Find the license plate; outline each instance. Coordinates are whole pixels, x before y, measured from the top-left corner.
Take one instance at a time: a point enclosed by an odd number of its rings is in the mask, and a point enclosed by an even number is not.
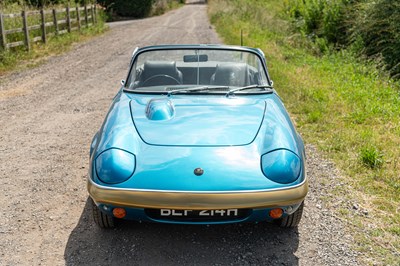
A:
[[[236,217],[240,214],[239,213],[238,209],[233,209],[211,210],[183,210],[165,209],[161,209],[160,212],[160,216],[163,217]]]

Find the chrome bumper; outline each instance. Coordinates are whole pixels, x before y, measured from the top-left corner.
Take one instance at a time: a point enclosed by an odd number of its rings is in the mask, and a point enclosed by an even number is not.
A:
[[[229,191],[173,191],[157,190],[135,189],[125,189],[103,186],[96,184],[89,178],[87,184],[89,194],[95,202],[117,206],[131,207],[136,208],[157,208],[202,210],[205,209],[222,209],[245,208],[267,208],[298,204],[303,201],[308,191],[308,183],[307,179],[300,184],[288,188],[263,190]]]

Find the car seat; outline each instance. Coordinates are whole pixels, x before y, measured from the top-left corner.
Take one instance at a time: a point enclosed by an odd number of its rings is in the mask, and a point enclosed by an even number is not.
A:
[[[250,76],[247,64],[243,63],[226,63],[222,64],[217,64],[215,72],[211,77],[210,84],[215,85],[238,86],[238,87],[247,86],[250,84]]]
[[[139,86],[146,86],[169,85],[177,85],[182,84],[182,79],[183,81],[181,70],[180,72],[176,66],[176,62],[172,61],[146,61],[144,64],[143,70],[140,75],[139,82]]]

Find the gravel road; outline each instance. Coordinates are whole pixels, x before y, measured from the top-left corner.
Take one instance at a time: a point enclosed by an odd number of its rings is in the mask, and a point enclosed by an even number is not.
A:
[[[219,265],[357,265],[357,253],[351,250],[352,238],[332,209],[327,209],[321,198],[336,185],[339,175],[332,163],[323,159],[311,145],[307,145],[310,185],[310,191],[306,201],[304,217],[297,230],[282,229],[266,224],[223,225],[213,226],[186,226],[124,222],[115,230],[103,231],[96,227],[91,219],[86,188],[89,145],[92,137],[101,124],[113,97],[119,88],[119,81],[125,77],[131,53],[136,46],[177,43],[220,43],[219,38],[207,20],[206,5],[189,4],[159,17],[111,24],[111,30],[99,37],[85,43],[76,45],[69,53],[49,58],[45,64],[33,69],[0,77],[0,200],[2,207],[0,213],[0,265],[176,265],[180,264]]]

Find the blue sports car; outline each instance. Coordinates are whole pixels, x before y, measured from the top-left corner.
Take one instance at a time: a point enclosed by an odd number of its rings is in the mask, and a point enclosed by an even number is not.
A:
[[[282,227],[296,227],[301,219],[304,199],[309,189],[306,175],[304,143],[296,131],[281,100],[274,89],[267,68],[263,52],[259,49],[219,45],[164,45],[138,48],[133,53],[128,74],[113,102],[102,126],[93,138],[90,149],[90,168],[87,183],[89,193],[93,203],[93,214],[95,223],[102,228],[113,228],[118,219],[185,224],[215,224],[245,222],[273,222]]]

